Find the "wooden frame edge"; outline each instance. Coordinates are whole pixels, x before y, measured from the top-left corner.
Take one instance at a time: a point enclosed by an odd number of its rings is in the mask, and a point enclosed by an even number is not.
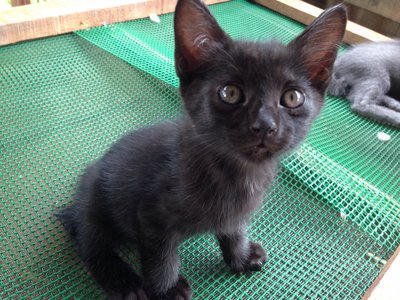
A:
[[[89,28],[104,25],[147,17],[151,14],[155,14],[159,15],[175,11],[176,0],[119,0],[109,1],[105,0],[89,1],[80,2],[64,0],[60,0],[36,5],[28,5],[16,7],[0,11],[0,45],[5,45],[27,40],[51,36]],[[229,0],[205,0],[206,4],[213,4],[227,1]]]
[[[379,285],[387,275],[389,269],[391,269],[393,264],[395,260],[400,260],[400,245],[395,252],[386,264],[384,268],[377,277],[367,290],[362,299],[362,300],[366,300],[370,299],[371,296],[378,287],[379,289]],[[391,291],[385,291],[388,293]],[[396,295],[399,296],[399,294]]]
[[[306,25],[310,24],[317,16],[321,14],[323,10],[305,2],[300,0],[251,0],[254,2],[282,14]],[[344,42],[351,44],[353,44],[370,41],[380,41],[391,40],[390,38],[350,21],[347,23],[346,32],[344,38]]]

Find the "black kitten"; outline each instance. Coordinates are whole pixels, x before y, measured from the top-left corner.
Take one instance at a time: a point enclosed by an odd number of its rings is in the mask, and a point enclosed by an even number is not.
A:
[[[400,40],[380,42],[371,42],[358,45],[348,51],[339,57],[335,63],[333,77],[328,89],[329,94],[348,98],[351,103],[351,109],[355,112],[363,116],[400,128]]]
[[[181,84],[180,88],[187,114],[179,120],[149,127],[133,132],[119,140],[103,157],[88,168],[82,178],[77,195],[78,201],[60,213],[59,218],[76,239],[82,259],[94,277],[111,299],[146,299],[145,292],[149,299],[191,299],[191,291],[188,283],[179,273],[178,245],[192,234],[213,232],[219,241],[225,262],[236,272],[258,271],[266,259],[266,253],[262,247],[246,238],[246,228],[250,215],[260,204],[265,189],[273,180],[279,156],[298,145],[323,105],[325,90],[329,82],[329,74],[345,29],[346,11],[341,5],[327,11],[317,19],[298,37],[287,46],[274,42],[235,42],[221,29],[201,0],[179,0],[175,12],[176,68]],[[117,254],[115,250],[120,244],[136,243],[140,254],[142,266],[142,280]]]

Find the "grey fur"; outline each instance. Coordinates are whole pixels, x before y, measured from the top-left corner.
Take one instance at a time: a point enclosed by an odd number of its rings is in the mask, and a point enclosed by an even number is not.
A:
[[[376,121],[392,125],[396,127],[400,127],[400,40],[383,42],[371,42],[358,45],[345,53],[338,58],[334,65],[334,71],[328,93],[335,96],[346,97],[351,103],[351,109],[355,112]]]

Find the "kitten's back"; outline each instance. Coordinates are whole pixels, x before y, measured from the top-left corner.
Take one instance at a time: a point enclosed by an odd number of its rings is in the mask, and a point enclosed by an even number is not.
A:
[[[339,56],[334,65],[334,70],[328,93],[335,96],[348,96],[351,88],[355,86],[360,86],[368,82],[378,84],[384,89],[391,87],[392,90],[400,89],[400,60],[400,40],[376,42],[370,42],[357,45]]]
[[[373,42],[360,44],[351,49],[347,52],[339,57],[334,67],[341,67],[345,64],[349,66],[358,64],[362,64],[366,66],[382,66],[389,70],[400,72],[400,40],[393,40],[395,41]]]

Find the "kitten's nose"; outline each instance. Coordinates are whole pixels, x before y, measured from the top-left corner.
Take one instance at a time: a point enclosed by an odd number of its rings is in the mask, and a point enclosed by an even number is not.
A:
[[[250,128],[253,133],[258,137],[262,139],[265,137],[269,137],[273,136],[277,133],[278,129],[278,127],[274,119],[270,116],[265,116],[262,118],[257,118],[257,120],[252,124]]]

